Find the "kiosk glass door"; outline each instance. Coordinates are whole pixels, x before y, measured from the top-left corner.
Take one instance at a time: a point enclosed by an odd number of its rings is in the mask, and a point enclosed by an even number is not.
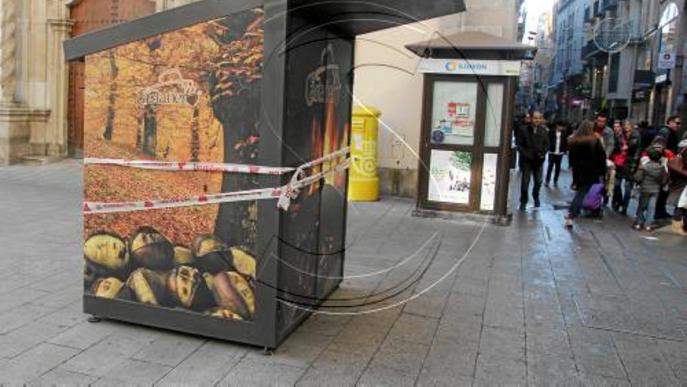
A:
[[[425,79],[425,93],[421,150],[419,204],[421,208],[452,211],[489,212],[494,210],[498,172],[499,151],[503,122],[505,81],[500,78],[446,75],[427,75]]]

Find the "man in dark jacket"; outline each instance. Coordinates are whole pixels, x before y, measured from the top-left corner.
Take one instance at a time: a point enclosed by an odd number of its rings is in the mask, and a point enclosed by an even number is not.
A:
[[[527,127],[532,124],[532,112],[528,112],[515,122],[513,128],[513,135],[515,138],[515,144],[520,144],[520,138],[519,138],[521,134],[526,132]]]
[[[674,153],[678,153],[678,144],[680,139],[679,136],[678,131],[681,125],[681,119],[678,115],[673,115],[668,118],[665,125],[659,130],[658,134],[666,140],[667,144],[667,148]]]
[[[532,196],[536,207],[540,207],[539,193],[542,182],[543,165],[549,146],[549,138],[548,129],[544,124],[543,116],[541,112],[536,111],[532,113],[532,124],[524,127],[519,135],[517,144],[520,157],[520,164],[522,176],[521,183],[521,187],[520,210],[525,211],[528,200],[528,191],[531,179],[535,179],[532,191]]]

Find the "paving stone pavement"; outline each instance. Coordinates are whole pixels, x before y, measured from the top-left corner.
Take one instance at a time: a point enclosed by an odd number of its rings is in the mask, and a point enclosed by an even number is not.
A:
[[[434,220],[410,217],[413,201],[398,199],[350,206],[346,273],[351,276],[333,297],[367,296],[386,292],[431,262],[423,277],[402,295],[382,304],[383,312],[350,316],[318,314],[310,318],[270,357],[255,348],[110,321],[90,325],[81,311],[81,164],[72,160],[46,166],[0,168],[0,384],[4,386],[109,386],[120,385],[163,386],[264,385],[333,386],[576,385],[687,385],[687,240],[664,233],[655,233],[656,241],[630,229],[630,220],[611,214],[602,221],[582,220],[571,233],[562,227],[562,213],[551,205],[570,199],[567,190],[546,190],[546,204],[541,210],[515,214],[512,227],[485,225],[464,221]],[[408,262],[391,271],[384,269],[404,261]],[[385,275],[365,276],[378,270]],[[393,307],[400,300],[411,300]]]

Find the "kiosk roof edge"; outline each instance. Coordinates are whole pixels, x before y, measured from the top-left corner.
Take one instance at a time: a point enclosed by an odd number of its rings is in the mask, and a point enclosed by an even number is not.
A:
[[[519,60],[531,58],[537,51],[536,47],[512,41],[493,35],[482,32],[474,31],[467,31],[465,32],[443,36],[439,36],[427,41],[418,42],[406,45],[406,49],[421,57],[432,58],[455,59],[486,59]]]
[[[336,32],[354,36],[387,28],[465,11],[464,0],[432,0],[432,6],[415,0],[240,0],[203,0],[183,6],[157,13],[70,39],[64,42],[66,61],[78,60],[88,55],[122,45],[131,42],[188,26],[204,21],[229,15],[244,10],[261,6],[267,3],[287,2],[289,11],[297,11],[306,17],[310,15],[320,22],[330,23]]]

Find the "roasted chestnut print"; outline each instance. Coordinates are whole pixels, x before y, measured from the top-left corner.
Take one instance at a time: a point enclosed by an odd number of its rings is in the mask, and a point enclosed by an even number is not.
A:
[[[231,247],[232,260],[233,268],[239,273],[248,278],[254,279],[256,275],[256,262],[255,258],[244,249],[240,247]]]
[[[175,252],[172,243],[164,236],[151,227],[145,227],[138,230],[131,238],[130,245],[131,255],[135,264],[140,267],[144,267],[156,270],[169,270],[173,267]]]
[[[198,311],[202,311],[214,306],[213,296],[207,286],[205,280],[201,274],[197,269],[187,266],[180,266],[172,270],[167,279],[167,285],[170,292],[177,305],[190,309]]]
[[[193,249],[193,253],[196,258],[194,265],[204,272],[209,272],[214,274],[222,271],[231,270],[232,266],[232,252],[228,246],[214,235],[205,235],[197,238],[194,242]]]
[[[129,255],[126,243],[122,238],[113,234],[103,233],[96,233],[87,239],[84,244],[84,256],[88,262],[106,269],[116,271],[129,265]]]
[[[174,247],[174,265],[191,265],[194,263],[195,259],[192,252],[190,248],[183,246],[178,245]]]
[[[95,296],[105,298],[113,299],[118,297],[124,288],[124,283],[118,279],[113,277],[108,278],[100,279],[94,282],[92,291]]]
[[[126,280],[131,270],[130,254],[125,240],[114,234],[103,232],[97,232],[86,239],[84,246],[85,274],[86,286],[89,287],[97,278],[111,277],[115,277],[121,280]]]
[[[215,235],[202,235],[196,238],[191,248],[181,245],[176,245],[164,235],[151,227],[142,227],[131,235],[128,242],[113,233],[99,232],[91,235],[84,244],[84,256],[86,265],[84,273],[84,285],[87,293],[97,297],[121,301],[136,302],[152,306],[183,309],[219,318],[235,320],[251,320],[255,313],[255,301],[254,290],[257,262],[247,248],[238,246],[230,247]]]

